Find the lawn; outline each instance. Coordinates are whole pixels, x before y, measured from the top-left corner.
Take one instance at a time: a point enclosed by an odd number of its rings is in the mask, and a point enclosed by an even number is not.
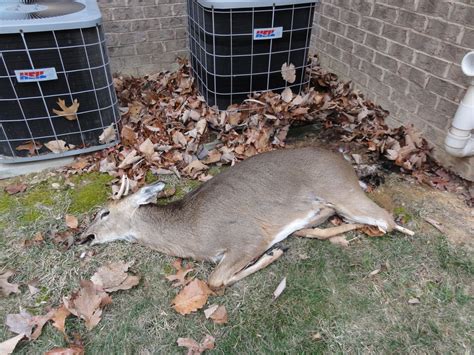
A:
[[[0,319],[24,309],[33,314],[45,314],[48,308],[57,306],[62,298],[77,288],[81,279],[88,279],[100,266],[112,261],[133,261],[131,270],[142,278],[138,287],[112,294],[113,303],[108,305],[98,326],[89,332],[76,317],[68,317],[66,328],[71,337],[75,334],[82,339],[88,354],[104,353],[113,354],[185,353],[176,344],[177,337],[191,337],[199,341],[208,333],[216,338],[216,353],[469,353],[473,345],[474,323],[474,270],[472,249],[469,245],[456,243],[423,220],[428,212],[432,218],[455,209],[461,228],[459,233],[472,231],[467,223],[472,216],[467,206],[455,196],[411,183],[395,175],[388,176],[385,183],[371,195],[376,200],[404,220],[406,226],[414,230],[416,235],[411,237],[396,233],[377,238],[370,238],[356,232],[348,233],[347,238],[355,239],[347,249],[324,241],[289,237],[283,244],[288,248],[283,257],[267,268],[225,290],[225,295],[211,296],[207,304],[225,304],[229,314],[229,323],[219,326],[204,317],[202,310],[187,316],[178,315],[169,304],[177,292],[164,277],[174,272],[171,266],[174,259],[137,245],[118,243],[92,247],[76,244],[67,249],[53,242],[53,235],[66,229],[64,215],[71,212],[82,220],[106,202],[110,189],[108,175],[92,173],[66,179],[58,174],[45,173],[20,179],[28,185],[28,191],[11,196],[0,191],[1,264],[0,271],[11,268],[17,272],[11,281],[21,284],[21,293],[0,299]],[[21,354],[36,354],[67,345],[62,335],[48,323],[37,341],[21,342],[15,352]],[[168,185],[178,185],[176,199],[197,186],[196,182],[167,178]],[[206,279],[213,266],[207,263],[193,263],[196,277]],[[277,300],[272,301],[272,293],[283,277],[287,277],[287,287]],[[44,242],[25,246],[23,241],[32,238],[38,232],[44,233]],[[40,293],[31,296],[26,285],[34,279]],[[2,341],[13,336],[6,326],[0,326],[0,337]],[[6,180],[2,187],[17,180]],[[445,220],[445,228],[450,229],[450,222]],[[418,304],[408,303],[416,297]]]

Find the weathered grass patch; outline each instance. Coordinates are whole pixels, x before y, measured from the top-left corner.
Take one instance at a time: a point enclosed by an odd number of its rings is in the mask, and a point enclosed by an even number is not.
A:
[[[137,245],[118,243],[94,247],[95,255],[82,261],[79,256],[90,247],[80,244],[65,252],[48,239],[41,245],[22,248],[21,241],[39,231],[45,232],[64,228],[63,216],[67,212],[80,215],[104,204],[110,190],[109,176],[97,174],[73,178],[74,188],[67,187],[61,179],[53,178],[62,185],[59,190],[51,189],[52,180],[47,180],[23,194],[12,196],[0,194],[0,225],[6,226],[0,236],[0,270],[11,268],[17,271],[14,281],[23,284],[21,295],[0,299],[0,320],[10,313],[17,313],[21,307],[35,314],[42,314],[48,306],[57,306],[63,297],[77,288],[80,280],[91,276],[99,266],[111,261],[135,261],[131,271],[143,276],[139,286],[131,290],[114,293],[112,304],[107,307],[99,325],[89,333],[75,317],[67,320],[67,328],[70,335],[77,331],[84,341],[88,353],[183,353],[176,345],[176,338],[189,336],[199,340],[207,333],[216,337],[216,353],[463,353],[472,348],[474,331],[473,296],[474,272],[472,254],[450,244],[434,229],[425,229],[414,237],[393,234],[382,238],[362,238],[346,249],[321,241],[289,237],[284,243],[289,249],[281,259],[267,268],[227,289],[224,295],[211,297],[209,303],[225,304],[229,313],[229,324],[220,326],[206,320],[202,312],[181,317],[169,305],[177,291],[163,278],[172,272],[170,265],[174,259]],[[48,325],[38,341],[21,344],[17,353],[36,354],[66,344],[60,333]],[[416,205],[394,201],[400,211],[412,217],[409,227],[418,229],[422,222]],[[177,199],[198,185],[167,176],[166,182],[177,186]],[[271,302],[271,294],[283,277],[287,277],[287,288],[277,301]],[[205,279],[213,266],[207,263],[195,263],[195,276]],[[26,283],[36,278],[41,292],[34,296],[29,295]],[[0,339],[8,339],[12,334],[3,325],[0,329]],[[389,268],[372,277],[368,275],[383,264]],[[39,213],[37,218],[25,218],[33,207]],[[414,296],[420,300],[420,305],[409,305],[408,300]],[[314,333],[321,333],[321,340],[312,340]],[[349,238],[359,235],[353,232]]]

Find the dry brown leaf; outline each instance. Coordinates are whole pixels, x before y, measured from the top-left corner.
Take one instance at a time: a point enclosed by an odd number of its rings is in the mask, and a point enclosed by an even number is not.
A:
[[[116,139],[116,132],[114,128],[114,124],[112,123],[111,125],[104,129],[104,131],[100,134],[99,138],[99,142],[102,144],[110,143]]]
[[[366,225],[359,229],[359,230],[371,237],[377,237],[382,236],[386,234],[383,230],[380,229],[376,226],[372,226]]]
[[[203,340],[199,343],[193,339],[189,338],[178,338],[177,342],[178,346],[188,348],[188,352],[187,355],[197,355],[201,354],[205,351],[214,349],[215,345],[215,338],[209,335],[206,335]]]
[[[74,315],[84,320],[86,328],[89,330],[93,329],[101,320],[102,311],[102,307],[111,303],[111,298],[106,292],[97,289],[92,281],[82,280],[80,284],[81,288],[69,297],[63,299],[65,307]]]
[[[199,172],[209,169],[209,167],[198,160],[194,160],[183,169],[183,172],[188,175],[194,178]]]
[[[209,307],[204,311],[206,319],[211,319],[217,324],[226,324],[228,321],[228,315],[225,306],[221,305],[212,305]]]
[[[296,78],[296,72],[294,64],[290,63],[289,66],[286,62],[282,65],[281,70],[281,74],[283,79],[287,82],[291,84],[295,82]]]
[[[9,283],[7,279],[14,275],[14,272],[10,270],[6,270],[0,274],[0,290],[3,296],[8,296],[12,293],[20,293],[19,286],[18,284]]]
[[[126,125],[124,125],[121,131],[121,136],[123,144],[128,145],[132,145],[136,144],[137,140],[137,135],[135,131],[130,127]]]
[[[143,106],[140,102],[136,101],[133,102],[133,103],[129,105],[129,110],[128,112],[132,121],[133,122],[139,121],[138,120],[140,115],[143,108]]]
[[[214,149],[210,151],[209,152],[206,158],[201,161],[205,164],[211,164],[219,162],[222,156],[222,155],[218,150]]]
[[[51,320],[53,321],[53,326],[60,331],[66,336],[65,325],[66,318],[72,313],[65,307],[63,303],[61,306],[54,310]]]
[[[114,262],[101,267],[97,271],[91,278],[91,280],[97,288],[103,290],[107,292],[114,292],[120,290],[124,290],[129,289],[135,286],[139,283],[140,278],[136,276],[130,275],[127,272],[130,266],[130,263],[118,262]]]
[[[118,168],[121,169],[123,169],[135,163],[141,159],[141,157],[137,155],[137,151],[134,149],[128,153],[125,157],[123,161],[119,164]]]
[[[0,354],[4,355],[8,355],[12,353],[17,345],[19,341],[23,339],[25,335],[24,334],[20,334],[16,336],[5,341],[1,343],[0,344]]]
[[[174,287],[184,286],[188,284],[192,279],[186,279],[187,274],[193,270],[190,265],[187,265],[186,268],[182,268],[181,264],[183,260],[179,259],[178,259],[173,262],[172,266],[176,269],[176,274],[167,276],[166,277],[167,280],[172,282],[175,281],[172,285]]]
[[[344,247],[348,247],[349,245],[349,243],[344,236],[335,236],[330,238],[327,240],[333,244],[339,245]]]
[[[148,137],[144,142],[140,144],[139,149],[139,151],[149,158],[152,156],[155,151],[154,150],[154,145]]]
[[[57,103],[61,110],[54,109],[52,110],[56,115],[61,116],[65,118],[70,121],[77,120],[77,112],[80,104],[78,103],[77,99],[74,99],[72,105],[68,107],[65,103],[65,101],[61,99],[58,99]]]
[[[85,351],[83,346],[75,345],[71,345],[70,347],[66,348],[55,348],[46,352],[45,355],[84,355]]]
[[[42,148],[42,144],[38,142],[30,141],[26,143],[18,146],[15,148],[17,151],[28,150],[28,154],[31,156],[36,155],[37,151],[38,150]]]
[[[71,168],[75,169],[76,170],[81,170],[88,166],[89,164],[90,163],[86,160],[82,159],[76,159],[73,163],[72,165],[71,163]]]
[[[179,292],[172,302],[174,308],[179,314],[185,315],[198,310],[203,307],[206,303],[209,295],[213,294],[205,282],[197,279],[194,279],[186,286]]]
[[[7,185],[4,189],[4,191],[11,195],[19,193],[26,191],[27,187],[28,187],[26,184],[22,183],[15,183],[17,184],[13,184]]]
[[[46,315],[42,316],[34,316],[32,320],[32,321],[35,326],[35,328],[31,336],[31,340],[36,340],[41,334],[42,330],[44,326],[51,318],[53,314],[53,311],[49,311]]]
[[[285,290],[286,286],[286,277],[284,277],[279,284],[273,293],[273,300],[276,300],[282,293]]]
[[[175,131],[172,137],[174,144],[179,145],[183,146],[181,147],[186,147],[187,143],[186,136],[185,138],[184,134],[179,131]]]
[[[72,229],[77,229],[77,228],[79,224],[78,220],[75,216],[67,214],[65,217],[65,222],[68,227]]]
[[[291,88],[287,87],[288,88],[285,88],[281,94],[281,97],[284,102],[289,103],[291,102],[293,98],[293,94]]]
[[[202,119],[197,122],[195,127],[198,133],[198,134],[202,135],[205,131],[207,127],[207,123],[206,119]]]
[[[5,324],[9,327],[10,331],[18,334],[22,334],[27,337],[34,340],[38,338],[41,334],[43,326],[51,319],[52,311],[43,316],[31,316],[27,311],[21,310],[20,314],[9,314],[7,315]]]
[[[6,317],[5,324],[9,329],[12,332],[16,334],[22,334],[30,339],[34,327],[33,320],[33,316],[27,312],[22,309],[19,314],[8,314]]]
[[[69,150],[74,148],[76,146],[69,144],[62,140],[54,140],[48,142],[44,144],[51,152],[58,154]]]
[[[117,169],[115,161],[109,161],[109,159],[107,158],[103,158],[99,163],[99,171],[102,172],[111,172],[116,170]]]

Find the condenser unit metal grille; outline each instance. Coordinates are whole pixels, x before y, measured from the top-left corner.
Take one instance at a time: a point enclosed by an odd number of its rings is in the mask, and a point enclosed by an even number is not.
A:
[[[33,22],[34,29],[39,31],[27,32],[29,26],[12,33],[0,33],[0,162],[12,162],[38,160],[78,154],[101,149],[116,144],[118,138],[104,144],[99,141],[99,137],[107,127],[113,125],[116,129],[120,119],[103,30],[99,22],[91,27],[79,27],[72,22],[69,29],[62,29],[65,25],[61,23],[58,30],[54,30],[54,24],[39,26]],[[79,105],[76,116],[71,119],[57,114],[52,110],[62,110],[57,103],[63,99],[66,106],[70,106],[76,101]],[[59,148],[54,152],[47,147],[48,142],[65,141],[64,149]],[[56,17],[60,23],[62,17]],[[51,30],[46,31],[48,26]]]
[[[227,3],[222,0],[222,7],[228,5],[232,8],[216,8],[212,3],[207,3],[202,0],[188,0],[188,26],[191,63],[193,74],[200,92],[204,97],[209,105],[217,105],[219,109],[224,110],[231,104],[238,103],[247,98],[252,92],[273,91],[278,92],[290,86],[293,92],[300,92],[303,87],[309,83],[309,78],[306,73],[314,12],[316,3],[311,2],[244,8],[238,3]],[[282,78],[281,69],[284,63],[294,64],[296,72],[296,80],[292,83],[287,82]]]

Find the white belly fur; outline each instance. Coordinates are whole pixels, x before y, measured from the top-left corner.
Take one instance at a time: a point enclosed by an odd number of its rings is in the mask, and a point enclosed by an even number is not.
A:
[[[307,226],[310,221],[317,215],[318,211],[317,209],[316,211],[312,211],[308,213],[306,217],[294,220],[282,228],[282,230],[276,234],[268,248],[279,242],[280,242],[294,232],[303,228]]]

